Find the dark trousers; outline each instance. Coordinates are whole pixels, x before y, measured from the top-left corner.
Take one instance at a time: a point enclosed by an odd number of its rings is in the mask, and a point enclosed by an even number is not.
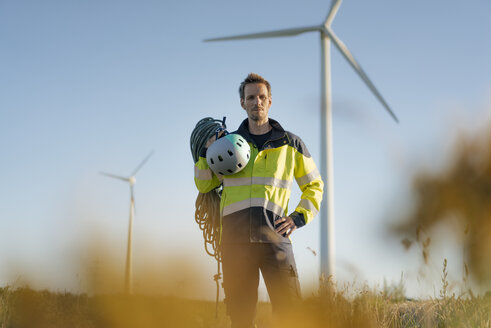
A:
[[[227,311],[231,318],[233,328],[253,327],[258,295],[259,271],[261,271],[271,302],[274,317],[279,317],[280,311],[282,316],[287,315],[295,310],[294,305],[300,298],[300,290],[297,272],[291,243],[241,243],[239,244],[226,244],[222,245],[223,284]]]

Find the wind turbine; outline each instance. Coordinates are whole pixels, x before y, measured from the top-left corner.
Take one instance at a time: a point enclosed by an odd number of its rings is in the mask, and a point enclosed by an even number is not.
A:
[[[151,151],[146,157],[136,168],[129,177],[124,177],[104,172],[100,172],[100,174],[113,178],[121,180],[129,183],[130,187],[130,207],[129,226],[128,231],[127,250],[126,254],[125,275],[124,289],[126,294],[132,294],[132,232],[133,220],[135,213],[134,194],[133,187],[136,182],[136,174],[143,166],[153,154],[155,151]]]
[[[387,103],[342,41],[336,36],[331,27],[332,22],[341,4],[342,0],[335,0],[331,2],[331,7],[325,21],[320,25],[305,27],[293,28],[249,34],[208,39],[204,42],[280,37],[293,36],[308,32],[319,32],[321,44],[321,176],[328,179],[325,188],[325,194],[327,198],[327,203],[323,202],[320,211],[321,216],[320,229],[320,273],[326,277],[335,275],[335,247],[334,218],[334,194],[333,171],[332,132],[332,120],[330,54],[330,43],[332,42],[388,112],[397,123],[398,119]]]

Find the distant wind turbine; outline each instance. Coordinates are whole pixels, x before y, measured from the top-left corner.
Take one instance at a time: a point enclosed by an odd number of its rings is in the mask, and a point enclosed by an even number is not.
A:
[[[129,183],[130,187],[130,211],[129,222],[128,235],[127,248],[125,270],[125,281],[124,288],[126,294],[132,294],[132,230],[133,220],[135,213],[135,207],[133,187],[136,182],[136,174],[143,166],[153,154],[155,152],[151,151],[146,157],[136,168],[129,177],[124,177],[104,172],[100,172],[100,174],[113,178],[121,180]]]
[[[330,42],[332,41],[336,47],[396,122],[398,122],[398,119],[387,103],[342,41],[336,36],[331,27],[332,22],[341,4],[342,0],[334,0],[324,23],[316,26],[284,29],[280,30],[233,36],[208,39],[204,42],[280,37],[293,36],[308,32],[319,32],[321,39],[321,67],[322,71],[321,80],[321,174],[323,178],[327,177],[326,190],[327,203],[324,201],[320,211],[321,216],[320,229],[320,266],[321,274],[326,277],[335,275],[335,249],[334,216],[334,194],[333,171],[332,134],[332,121],[330,55]]]

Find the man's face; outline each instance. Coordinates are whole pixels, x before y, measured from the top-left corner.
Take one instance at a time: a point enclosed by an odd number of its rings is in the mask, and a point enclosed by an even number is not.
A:
[[[267,87],[262,83],[252,83],[246,85],[244,89],[244,99],[241,99],[241,105],[246,111],[249,119],[260,122],[268,119],[268,113],[272,103],[272,100],[268,93]]]

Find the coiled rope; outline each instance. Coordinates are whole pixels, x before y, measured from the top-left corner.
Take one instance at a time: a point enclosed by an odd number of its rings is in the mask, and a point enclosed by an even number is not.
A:
[[[207,193],[199,193],[196,200],[195,220],[199,226],[203,233],[204,247],[207,254],[215,258],[217,262],[217,273],[214,277],[217,289],[216,300],[216,317],[218,317],[219,285],[219,279],[221,279],[221,270],[220,266],[221,262],[220,241],[220,192],[218,188]],[[199,159],[200,155],[206,146],[207,141],[214,136],[218,139],[218,134],[222,131],[226,129],[225,121],[225,117],[221,120],[214,119],[210,117],[206,117],[198,122],[192,132],[190,140],[190,146],[193,159],[195,164]]]
[[[203,232],[204,246],[206,253],[220,262],[221,260],[221,255],[219,250],[220,228],[220,213],[219,209],[220,203],[220,197],[217,191],[214,190],[207,193],[199,193],[196,200],[195,220],[199,227]]]
[[[214,135],[215,135],[221,131],[226,129],[225,121],[226,117],[223,118],[223,120],[214,119],[210,117],[207,117],[200,120],[196,125],[191,135],[190,141],[190,145],[194,163],[196,163],[199,159],[200,154],[205,147],[208,140]]]

